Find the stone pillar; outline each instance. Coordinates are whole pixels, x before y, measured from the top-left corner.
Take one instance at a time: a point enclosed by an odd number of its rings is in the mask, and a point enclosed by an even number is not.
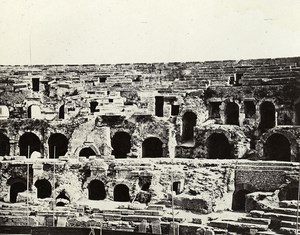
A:
[[[110,158],[112,150],[111,144],[110,133],[110,127],[106,126],[103,126],[99,128],[101,133],[101,141],[100,154],[104,156],[104,159]]]

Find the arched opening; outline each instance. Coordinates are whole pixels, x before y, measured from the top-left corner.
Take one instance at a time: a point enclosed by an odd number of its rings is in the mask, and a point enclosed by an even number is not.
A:
[[[3,119],[8,119],[9,117],[9,111],[8,107],[4,105],[0,105],[0,120]]]
[[[131,138],[129,134],[125,132],[116,132],[112,139],[112,149],[113,147],[112,155],[116,156],[114,157],[117,158],[126,158],[127,154],[130,152],[131,146]]]
[[[23,192],[26,190],[26,183],[22,181],[18,181],[18,182],[13,183],[10,188],[10,201],[11,203],[15,203],[17,200],[18,193]]]
[[[145,140],[142,145],[142,157],[145,158],[149,158],[149,157],[153,158],[158,157],[162,157],[163,153],[162,148],[163,142],[162,144],[161,140],[155,137],[150,137]]]
[[[234,125],[239,125],[239,106],[234,102],[228,102],[230,103],[226,103],[225,110],[225,124]]]
[[[40,180],[37,180],[34,185],[37,189],[37,198],[41,198],[42,199],[50,197],[51,195],[52,188],[50,182],[48,180],[44,179]]]
[[[173,190],[176,194],[177,195],[181,193],[181,182],[177,181],[175,181],[174,183],[173,181],[172,192]]]
[[[5,135],[2,133],[0,133],[0,156],[8,156],[10,152],[10,145],[9,138]]]
[[[63,156],[67,153],[68,147],[68,140],[63,134],[57,133],[51,135],[48,141],[49,151],[49,158],[50,158],[54,159],[60,157],[58,156]]]
[[[235,192],[234,193],[233,195],[232,210],[239,211],[245,211],[246,207],[246,195],[252,192],[243,189]]]
[[[56,206],[64,206],[70,203],[70,199],[69,198],[66,194],[65,191],[62,191],[56,198]]]
[[[42,117],[40,107],[37,105],[32,105],[28,107],[28,118],[37,119],[41,119]]]
[[[276,122],[275,121],[275,107],[273,103],[266,101],[267,102],[263,102],[260,106],[260,120],[259,129],[263,132],[264,132],[269,129],[275,127]]]
[[[194,140],[194,126],[196,125],[197,115],[192,112],[186,112],[183,116],[183,123],[182,138],[182,142],[193,142]]]
[[[231,147],[226,136],[222,133],[212,133],[214,134],[210,135],[207,141],[208,153],[208,157],[211,159],[230,159],[232,158],[231,153]]]
[[[300,125],[300,102],[296,104],[295,107],[295,125]]]
[[[26,156],[27,158],[31,156],[31,155],[34,151],[39,152],[41,152],[41,142],[39,138],[34,134],[29,132],[25,132],[20,138],[19,142],[20,156]],[[29,152],[29,156],[28,154]]]
[[[59,119],[64,119],[65,117],[65,105],[61,105],[59,109]]]
[[[95,101],[91,101],[90,104],[90,109],[91,113],[98,112],[99,112],[99,109],[97,109],[98,104],[99,103]]]
[[[82,157],[90,158],[88,157],[93,156],[97,155],[96,154],[95,151],[91,148],[90,147],[86,147],[80,150],[82,151],[79,152],[79,156]]]
[[[282,134],[274,133],[276,134],[272,134],[267,140],[264,146],[264,154],[265,158],[269,160],[286,161],[291,161],[291,154],[290,143],[288,139],[283,135]]]
[[[146,191],[148,191],[151,185],[152,177],[146,176],[143,176],[139,177],[139,179],[138,184],[141,189],[141,190]]]
[[[88,199],[91,200],[104,200],[106,197],[106,193],[104,183],[99,180],[93,180],[89,183],[88,188]]]
[[[131,201],[130,200],[129,189],[126,185],[122,184],[118,184],[120,185],[116,185],[114,189],[114,201],[125,202]]]

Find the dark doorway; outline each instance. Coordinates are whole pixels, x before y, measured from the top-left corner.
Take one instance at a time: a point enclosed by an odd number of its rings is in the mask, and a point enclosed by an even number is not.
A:
[[[247,190],[240,190],[236,192],[235,191],[233,195],[232,210],[238,211],[242,211],[244,212],[246,208],[246,195],[252,192],[249,191]]]
[[[122,184],[118,184],[120,185],[116,185],[114,189],[114,201],[125,202],[131,201],[130,200],[129,189],[126,185]]]
[[[99,109],[97,109],[98,104],[99,103],[95,101],[91,101],[90,104],[90,109],[91,113],[98,112],[99,112]]]
[[[145,158],[149,158],[162,157],[163,153],[162,148],[162,143],[159,138],[151,137],[145,140],[142,145],[142,157]]]
[[[2,133],[0,133],[0,156],[8,156],[10,152],[10,145],[9,138],[5,135]]]
[[[296,104],[295,107],[295,125],[300,125],[300,102]]]
[[[64,119],[65,117],[65,106],[63,105],[61,105],[59,109],[59,119]]]
[[[252,118],[254,117],[256,113],[256,109],[255,105],[253,101],[244,101],[244,107],[245,117],[248,118]]]
[[[222,133],[214,133],[208,138],[207,142],[208,150],[208,155],[210,159],[230,159],[232,158],[231,153],[231,147],[226,136]]]
[[[58,158],[59,156],[63,156],[67,153],[68,147],[68,140],[63,134],[57,133],[51,135],[48,141],[49,151],[49,158],[53,158],[51,159]]]
[[[42,199],[47,198],[51,196],[51,192],[52,188],[50,182],[48,180],[44,179],[40,180],[37,180],[34,185],[37,189],[37,198],[41,198]]]
[[[178,182],[173,182],[173,190],[176,194],[176,195],[180,194],[180,190],[181,182],[177,181]]]
[[[18,193],[23,192],[26,190],[26,183],[24,182],[15,182],[17,183],[13,183],[10,188],[10,201],[11,203],[15,203],[17,200]]]
[[[164,101],[164,97],[162,96],[156,96],[155,99],[155,115],[159,117],[163,117],[163,111]]]
[[[273,103],[269,102],[263,102],[260,106],[260,121],[259,128],[261,132],[264,132],[269,129],[275,127],[275,107]]]
[[[210,118],[220,118],[220,108],[221,102],[210,102],[209,105],[209,114]]]
[[[96,154],[95,151],[91,148],[90,147],[86,147],[80,150],[82,151],[79,152],[79,156],[82,157],[90,158],[88,157],[93,156],[97,155]]]
[[[197,115],[192,112],[186,112],[183,116],[183,123],[182,138],[182,142],[193,142],[194,140],[194,126],[196,125]]]
[[[281,134],[275,133],[268,138],[264,146],[264,156],[265,156],[267,160],[287,161],[291,161],[291,154],[290,143],[288,139],[283,135]]]
[[[228,102],[230,103],[226,103],[225,110],[225,124],[234,125],[239,125],[239,106],[234,102]]]
[[[117,158],[126,158],[128,153],[130,152],[131,146],[131,138],[129,134],[125,132],[116,132],[112,139],[112,149],[113,147],[112,155],[116,156],[114,157]]]
[[[34,134],[29,132],[25,132],[20,138],[19,143],[20,155],[22,156],[26,156],[28,159],[34,151],[41,152],[41,142],[39,138]],[[29,152],[29,157],[28,155]]]
[[[288,188],[286,195],[286,200],[298,200],[298,187],[290,187],[292,188]]]
[[[39,91],[39,78],[32,78],[32,90],[35,91]]]
[[[89,200],[104,200],[106,197],[106,193],[104,183],[99,180],[94,180],[90,182],[88,186],[88,196]]]
[[[171,107],[171,115],[173,116],[177,116],[179,113],[179,107],[181,106],[172,104]]]

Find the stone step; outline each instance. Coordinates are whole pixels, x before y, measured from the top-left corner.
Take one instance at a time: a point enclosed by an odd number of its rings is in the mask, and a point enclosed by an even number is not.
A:
[[[214,227],[220,228],[222,229],[226,229],[231,232],[235,232],[245,234],[251,229],[255,229],[259,231],[264,231],[268,230],[268,225],[257,224],[247,223],[243,223],[235,221],[212,221],[207,225]]]
[[[297,215],[297,209],[293,208],[275,208],[271,211],[278,213],[292,215]],[[300,213],[299,214],[300,216]]]
[[[292,208],[297,209],[297,200],[287,200],[283,201],[280,201],[279,203],[279,207],[282,208]]]
[[[286,235],[296,235],[296,230],[291,228],[281,227],[279,231],[283,234]],[[299,230],[298,233],[299,234],[300,234]]]
[[[147,210],[154,210],[165,211],[166,209],[165,205],[153,204],[154,205],[149,205],[147,208]]]
[[[296,229],[297,222],[296,224],[296,222],[286,221],[281,221],[280,224],[281,227],[292,228]],[[300,229],[300,221],[299,219],[298,225],[298,229]]]
[[[290,221],[295,222],[297,220],[297,216],[293,215],[279,213],[271,212],[267,212],[255,210],[254,211],[250,211],[250,215],[257,218],[261,218],[274,219],[279,220]]]
[[[126,215],[128,216],[123,216],[122,219],[123,221],[127,221],[140,222],[143,220],[147,220],[147,222],[151,222],[153,221],[160,220],[160,217],[158,216],[152,216],[136,215]]]
[[[256,233],[256,235],[284,235],[282,233],[278,233],[273,231],[258,231],[260,232]]]
[[[156,216],[160,216],[164,213],[162,211],[156,210],[135,210],[134,213],[136,215],[145,215]]]
[[[271,219],[263,218],[247,217],[240,217],[242,218],[238,218],[239,223],[240,222],[251,223],[255,224],[270,225],[271,221]]]

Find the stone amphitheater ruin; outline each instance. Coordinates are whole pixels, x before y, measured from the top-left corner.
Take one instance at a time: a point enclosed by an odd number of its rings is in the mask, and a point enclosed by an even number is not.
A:
[[[87,228],[91,226],[111,230],[145,232],[156,234],[172,234],[173,228],[177,234],[294,234],[297,220],[298,174],[300,154],[300,57],[292,58],[175,63],[161,63],[61,65],[0,66],[0,206],[0,223],[2,230],[7,226],[23,226],[23,230],[36,226],[76,227]]]

